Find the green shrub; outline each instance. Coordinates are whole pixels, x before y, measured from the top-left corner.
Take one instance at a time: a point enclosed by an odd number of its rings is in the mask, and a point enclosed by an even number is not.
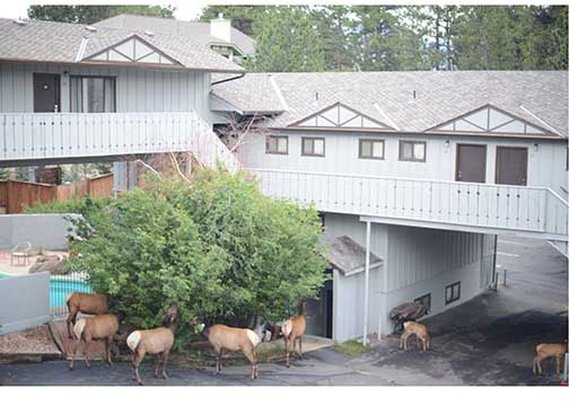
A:
[[[316,211],[301,209],[292,203],[277,201],[261,194],[254,183],[243,174],[232,175],[223,171],[201,170],[193,177],[191,186],[184,182],[169,180],[153,180],[145,190],[137,189],[123,193],[118,199],[99,201],[79,201],[57,207],[64,211],[75,210],[83,214],[89,227],[83,225],[79,228],[82,239],[71,243],[72,251],[81,254],[69,260],[69,269],[88,272],[94,291],[111,294],[113,310],[123,310],[127,316],[126,323],[140,328],[151,328],[160,324],[165,309],[170,302],[176,302],[180,309],[180,337],[190,334],[189,322],[193,317],[245,326],[259,320],[272,320],[284,318],[296,311],[296,302],[316,296],[325,279],[324,271],[327,264],[318,247],[321,234],[321,225]]]

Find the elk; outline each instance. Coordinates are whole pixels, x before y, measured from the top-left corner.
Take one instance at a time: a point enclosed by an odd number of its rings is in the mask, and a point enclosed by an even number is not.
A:
[[[266,341],[266,335],[268,331],[270,333],[270,337],[269,341],[273,341],[282,336],[282,326],[278,324],[268,323],[266,323],[263,328],[263,333],[262,342]]]
[[[536,356],[533,361],[533,373],[536,374],[536,369],[541,376],[542,373],[541,361],[546,358],[551,357],[556,357],[556,370],[557,374],[560,374],[560,364],[562,356],[568,351],[568,344],[566,339],[565,342],[560,344],[553,344],[541,343],[536,346]]]
[[[168,379],[167,368],[168,357],[174,342],[174,332],[176,327],[178,311],[176,304],[171,304],[168,309],[164,319],[163,326],[158,328],[147,330],[136,330],[129,334],[126,341],[128,346],[133,353],[132,363],[133,371],[133,380],[136,380],[139,385],[143,385],[139,375],[139,366],[147,352],[148,354],[157,354],[154,371],[154,375],[157,379],[160,369],[160,362],[162,357],[162,375],[164,379]]]
[[[108,312],[107,296],[103,294],[96,294],[77,292],[71,292],[66,298],[66,302],[69,312],[67,319],[68,338],[73,338],[71,331],[71,326],[75,324],[77,313],[80,312],[84,314],[95,315],[100,315]]]
[[[431,350],[431,338],[426,325],[412,321],[407,321],[403,323],[403,332],[400,339],[400,349],[407,349],[407,341],[410,336],[415,335],[417,336],[417,347],[420,348],[420,344],[419,340],[421,340],[423,345],[423,350]]]
[[[258,378],[258,369],[256,351],[256,347],[260,344],[261,340],[259,336],[252,330],[247,328],[239,328],[231,327],[221,324],[216,324],[206,328],[205,323],[199,323],[197,331],[202,332],[212,346],[217,356],[215,374],[217,375],[222,369],[221,359],[223,350],[232,351],[241,351],[251,363],[252,367],[250,377],[254,379]]]
[[[112,366],[111,355],[111,346],[113,338],[118,331],[120,322],[124,317],[120,311],[117,315],[109,314],[97,315],[93,317],[83,318],[79,319],[75,324],[73,329],[77,340],[71,362],[68,369],[73,370],[75,361],[81,341],[85,342],[83,352],[88,369],[91,366],[88,357],[88,348],[92,340],[104,340],[105,344],[105,353],[107,362]]]
[[[306,319],[304,315],[305,308],[305,304],[301,303],[299,306],[299,314],[283,322],[282,329],[282,333],[284,340],[286,363],[287,368],[291,366],[289,361],[290,353],[288,346],[288,342],[292,343],[292,351],[295,351],[297,339],[299,343],[299,354],[301,359],[303,359],[302,348],[302,340],[306,326]]]

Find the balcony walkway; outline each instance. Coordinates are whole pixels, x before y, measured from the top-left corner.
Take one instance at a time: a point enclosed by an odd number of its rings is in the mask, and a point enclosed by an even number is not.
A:
[[[511,234],[548,240],[567,241],[568,203],[549,188],[413,179],[327,173],[304,172],[267,169],[248,169],[258,177],[261,189],[265,194],[275,197],[295,201],[307,206],[312,204],[318,211],[357,215],[364,221],[392,224],[496,234]]]
[[[238,168],[239,164],[236,158],[213,132],[208,124],[194,111],[188,112],[100,113],[0,113],[0,167],[27,166],[40,165],[55,162],[82,162],[110,158],[118,160],[130,155],[140,154],[189,151],[204,165],[214,167],[219,158],[230,169]]]

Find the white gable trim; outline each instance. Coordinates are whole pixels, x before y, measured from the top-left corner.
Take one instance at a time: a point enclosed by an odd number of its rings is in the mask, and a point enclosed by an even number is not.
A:
[[[537,135],[538,136],[551,135],[551,131],[537,125],[531,124],[526,121],[492,105],[488,104],[453,119],[449,120],[427,130],[425,132],[442,132],[503,134]]]
[[[137,35],[134,35],[130,37],[82,59],[82,61],[108,62],[111,63],[132,63],[143,64],[166,65],[182,65],[180,63]]]
[[[353,129],[393,130],[393,128],[339,102],[331,105],[321,110],[291,124],[287,127],[297,127],[308,128],[306,127]]]

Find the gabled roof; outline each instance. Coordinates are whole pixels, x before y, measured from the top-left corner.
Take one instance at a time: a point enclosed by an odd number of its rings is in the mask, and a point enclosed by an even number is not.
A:
[[[340,102],[377,121],[393,128],[398,132],[421,133],[457,119],[484,106],[490,105],[538,129],[546,130],[546,134],[525,134],[520,136],[542,137],[560,134],[566,137],[568,133],[568,75],[566,71],[423,71],[419,72],[321,72],[299,73],[247,73],[244,78],[220,84],[212,87],[215,94],[240,108],[242,102],[247,105],[247,111],[259,111],[279,100],[276,90],[267,84],[270,79],[278,89],[286,107],[283,112],[264,122],[271,128],[284,128],[335,103]]]
[[[19,24],[10,19],[0,19],[0,60],[40,62],[85,63],[84,56],[93,56],[108,48],[117,46],[135,35],[144,40],[146,44],[179,63],[171,67],[179,69],[203,70],[215,72],[243,72],[242,68],[216,53],[208,48],[207,44],[201,44],[190,38],[165,34],[154,34],[150,35],[134,30],[125,30],[86,26],[87,25],[32,20]]]
[[[393,128],[370,117],[340,102],[337,102],[295,122],[288,125],[289,128],[293,127],[312,128],[360,129],[381,130],[393,130]]]
[[[95,26],[118,29],[139,30],[147,30],[158,33],[187,36],[192,38],[198,42],[208,44],[220,44],[226,42],[210,34],[210,23],[206,22],[196,22],[186,21],[157,17],[125,14],[121,14],[96,23]],[[231,42],[227,44],[233,45],[246,55],[252,55],[255,51],[255,45],[254,40],[242,32],[234,28],[231,28]]]
[[[552,131],[538,126],[531,125],[524,120],[494,106],[488,104],[432,128],[427,132],[455,132],[476,133],[509,134],[538,135],[553,135]]]

